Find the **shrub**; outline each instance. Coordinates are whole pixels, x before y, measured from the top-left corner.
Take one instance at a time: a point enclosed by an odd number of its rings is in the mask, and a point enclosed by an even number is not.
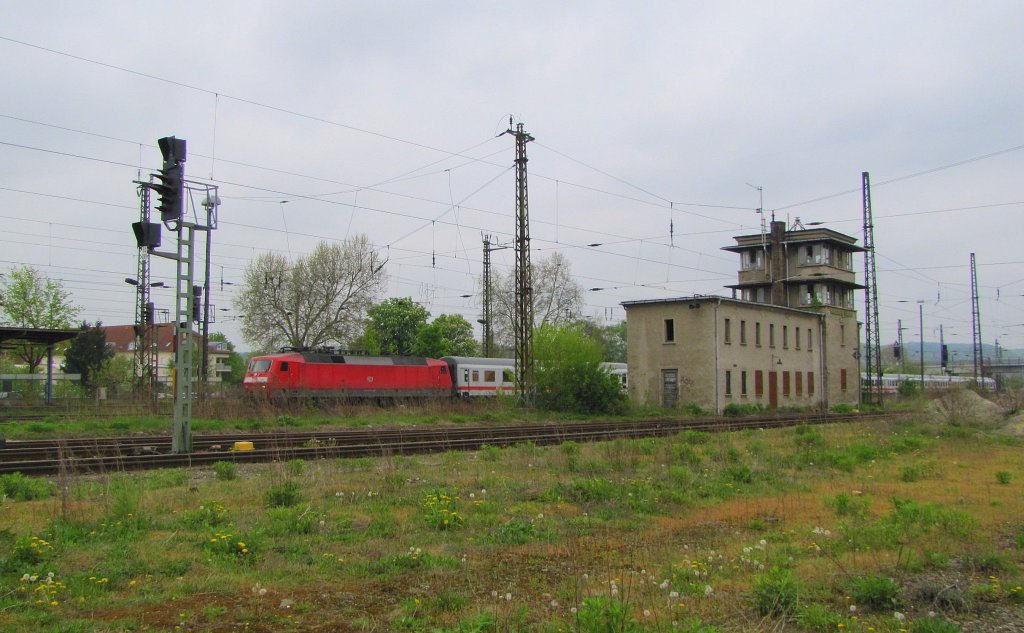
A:
[[[495,462],[500,458],[501,451],[498,447],[491,445],[485,444],[480,447],[479,453],[480,459],[484,461]]]
[[[745,404],[731,403],[723,409],[723,414],[726,416],[735,417],[755,415],[764,411],[764,407],[759,404]]]
[[[887,610],[897,606],[899,594],[901,589],[899,584],[887,577],[874,575],[855,577],[851,583],[851,596],[856,604],[866,606],[875,610]]]
[[[764,616],[782,616],[792,613],[796,608],[799,599],[804,590],[802,584],[796,579],[791,570],[772,568],[770,571],[760,576],[754,581],[753,590],[755,606],[760,614]]]
[[[537,363],[534,377],[537,390],[537,405],[544,410],[591,414],[600,413],[623,413],[628,399],[617,378],[610,375],[607,370],[601,367],[602,352],[598,343],[586,335],[581,327],[574,325],[561,326],[543,325],[534,334],[535,356]]]
[[[1005,485],[1008,485],[1011,481],[1011,474],[1006,471],[998,471],[995,476],[998,483]]]
[[[826,500],[826,505],[832,508],[836,515],[842,517],[866,517],[870,503],[869,499],[863,496],[855,497],[845,493],[839,493],[836,496]]]
[[[237,471],[235,463],[226,461],[218,461],[213,463],[212,468],[218,481],[223,481],[234,480],[237,476]]]

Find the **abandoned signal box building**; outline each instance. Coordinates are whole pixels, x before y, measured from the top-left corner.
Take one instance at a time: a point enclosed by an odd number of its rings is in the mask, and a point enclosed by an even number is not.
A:
[[[841,404],[857,406],[860,401],[859,326],[854,305],[854,291],[864,287],[856,283],[852,255],[863,250],[852,237],[824,228],[807,229],[798,222],[788,231],[784,222],[772,222],[768,232],[735,237],[736,243],[723,249],[740,255],[738,283],[731,285],[732,297],[699,296],[623,302],[627,315],[629,390],[634,402],[671,407],[688,402],[721,413],[729,404],[775,407],[829,408]]]

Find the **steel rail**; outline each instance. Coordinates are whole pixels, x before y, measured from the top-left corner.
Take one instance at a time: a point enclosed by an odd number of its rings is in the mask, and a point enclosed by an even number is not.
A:
[[[624,421],[518,425],[497,427],[406,427],[371,430],[347,430],[334,432],[278,433],[196,436],[195,452],[185,455],[170,454],[170,437],[153,435],[147,438],[83,438],[73,447],[61,440],[53,440],[51,445],[28,445],[31,441],[8,442],[0,452],[0,473],[47,474],[69,471],[79,473],[120,471],[177,466],[195,466],[220,461],[248,462],[331,457],[354,457],[426,453],[453,450],[475,450],[485,445],[506,446],[529,442],[539,445],[559,444],[566,441],[589,442],[624,438],[659,437],[687,431],[716,432],[774,428],[804,424],[821,424],[867,420],[891,414],[821,414],[809,416]],[[230,450],[235,440],[253,441],[255,450]]]

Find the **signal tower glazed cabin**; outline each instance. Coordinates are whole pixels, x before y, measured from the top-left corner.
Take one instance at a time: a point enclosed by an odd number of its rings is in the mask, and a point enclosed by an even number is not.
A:
[[[841,404],[856,406],[860,403],[859,325],[854,304],[854,291],[864,287],[856,283],[852,255],[863,250],[852,237],[824,228],[805,229],[798,220],[792,231],[786,229],[785,223],[772,221],[770,232],[735,237],[736,244],[722,249],[740,254],[739,282],[730,286],[733,297],[701,296],[623,302],[627,315],[629,390],[634,402],[671,407],[688,402],[720,413],[730,404],[826,409]]]

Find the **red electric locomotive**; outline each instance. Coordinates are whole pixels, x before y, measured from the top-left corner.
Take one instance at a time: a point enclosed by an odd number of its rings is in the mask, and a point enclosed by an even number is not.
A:
[[[387,399],[449,397],[452,392],[452,382],[448,365],[442,361],[419,357],[376,357],[333,353],[332,350],[284,350],[280,354],[251,357],[243,383],[245,390],[250,394],[266,396],[273,399],[286,398]]]

